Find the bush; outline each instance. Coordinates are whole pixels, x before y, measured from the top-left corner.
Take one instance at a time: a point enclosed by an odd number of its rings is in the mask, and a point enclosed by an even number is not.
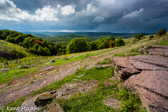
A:
[[[165,28],[161,29],[157,32],[158,37],[159,36],[161,36],[167,33],[167,29]]]
[[[139,40],[145,35],[141,33],[137,34],[133,36],[138,40]]]
[[[74,53],[88,51],[89,50],[89,46],[87,42],[87,39],[85,38],[75,38],[71,40],[71,41],[67,46],[66,50],[68,54],[70,53]]]
[[[151,40],[151,39],[155,37],[152,35],[150,35],[149,39]]]
[[[115,45],[118,46],[124,46],[125,44],[125,43],[122,38],[123,37],[118,37],[116,41],[115,40]]]

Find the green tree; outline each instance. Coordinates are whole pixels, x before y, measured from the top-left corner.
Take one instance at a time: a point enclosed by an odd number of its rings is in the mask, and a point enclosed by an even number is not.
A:
[[[49,56],[50,54],[50,50],[46,47],[44,48],[45,52],[45,53],[41,55],[44,55]]]
[[[150,35],[149,38],[150,40],[155,37],[152,35]]]
[[[91,42],[89,42],[91,49],[92,50],[97,50],[98,48],[98,47],[95,41]]]
[[[89,46],[87,42],[87,39],[85,38],[73,38],[69,44],[67,45],[67,49],[66,50],[68,54],[70,53],[74,53],[88,51],[89,50]]]
[[[66,53],[66,46],[64,45],[62,45],[60,49],[59,47],[58,54],[59,55],[67,54]]]
[[[115,44],[117,46],[124,46],[125,44],[125,43],[121,36],[120,36],[116,39]]]
[[[161,29],[157,32],[157,35],[161,36],[167,33],[167,29],[165,28]]]
[[[24,42],[22,44],[23,47],[30,48],[33,46],[33,41],[36,39],[33,37],[26,37],[24,40]]]
[[[7,41],[12,42],[10,43],[15,43],[15,38],[10,36],[11,35],[9,35],[6,40]]]
[[[23,42],[25,38],[23,35],[17,35],[19,36],[15,37],[15,42],[18,43]]]
[[[139,40],[145,35],[141,33],[137,34],[133,36],[138,40]]]
[[[44,48],[40,46],[37,51],[37,54],[40,55],[45,55],[46,53],[45,49]]]

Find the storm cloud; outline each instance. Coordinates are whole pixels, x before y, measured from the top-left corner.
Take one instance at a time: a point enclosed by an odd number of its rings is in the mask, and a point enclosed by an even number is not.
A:
[[[107,0],[50,0],[24,0],[26,1],[20,0],[0,0],[0,29],[7,29],[23,31],[91,31],[114,32],[119,32],[117,33],[124,32],[132,33],[139,32],[155,32],[159,29],[164,27],[168,29],[168,1],[166,0]]]

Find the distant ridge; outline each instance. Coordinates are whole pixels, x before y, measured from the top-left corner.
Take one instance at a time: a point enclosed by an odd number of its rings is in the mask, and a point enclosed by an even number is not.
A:
[[[67,35],[71,34],[80,36],[85,37],[97,37],[104,36],[108,36],[112,35],[116,37],[121,36],[124,38],[127,38],[134,37],[132,36],[138,33],[118,33],[104,32],[22,32],[26,34],[27,33],[33,34],[34,36],[41,37],[54,37],[59,36],[59,37],[64,35],[64,37]],[[151,33],[144,33],[144,35],[148,35]]]

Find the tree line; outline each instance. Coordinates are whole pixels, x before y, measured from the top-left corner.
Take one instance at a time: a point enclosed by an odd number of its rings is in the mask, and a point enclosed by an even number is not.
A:
[[[112,36],[111,36],[93,41],[92,42],[88,42],[87,38],[80,37],[78,38],[73,38],[70,43],[66,46],[66,45],[57,44],[50,41],[44,40],[40,38],[34,36],[30,34],[24,34],[16,31],[6,30],[0,30],[0,39],[5,40],[9,42],[17,44],[23,47],[28,49],[29,52],[39,55],[46,56],[57,55],[61,55],[65,54],[81,52],[88,51],[97,50],[107,48],[111,48],[117,46],[121,46],[125,45],[125,43],[122,38],[123,37],[119,37],[116,39]]]
[[[52,42],[41,39],[30,34],[24,34],[16,31],[6,30],[0,30],[0,39],[6,40],[6,41],[17,44],[28,49],[28,51],[35,54],[44,56],[55,55],[61,55],[66,53],[66,46],[58,44],[56,44]]]

